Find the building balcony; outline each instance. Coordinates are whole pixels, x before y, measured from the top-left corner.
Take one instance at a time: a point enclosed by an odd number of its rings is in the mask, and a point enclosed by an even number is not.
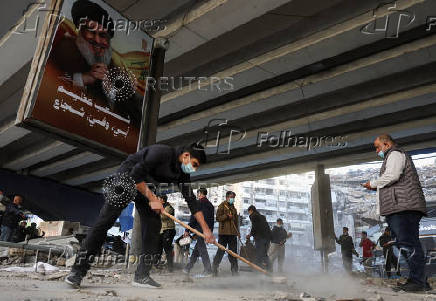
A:
[[[287,207],[287,212],[292,213],[297,213],[306,214],[308,213],[308,209],[304,209],[296,207]]]
[[[265,194],[266,201],[267,200],[276,202],[277,200],[277,196],[272,194],[273,195]]]
[[[266,204],[264,203],[256,202],[255,205],[256,208],[259,209],[266,209]]]

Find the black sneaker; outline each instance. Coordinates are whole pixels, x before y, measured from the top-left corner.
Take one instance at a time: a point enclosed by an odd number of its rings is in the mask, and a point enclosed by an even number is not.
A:
[[[396,287],[401,287],[409,283],[410,282],[412,281],[410,279],[406,279],[406,282],[403,283],[399,281],[396,283]]]
[[[420,284],[409,280],[404,284],[393,289],[395,291],[414,292],[422,292],[428,290],[428,289],[430,286]]]
[[[71,271],[69,275],[65,278],[65,282],[75,288],[80,288],[81,280],[82,282],[83,277],[80,272],[75,271]]]
[[[137,279],[135,278],[132,283],[133,286],[139,287],[156,289],[161,288],[161,285],[155,281],[149,276],[146,277],[141,279]]]

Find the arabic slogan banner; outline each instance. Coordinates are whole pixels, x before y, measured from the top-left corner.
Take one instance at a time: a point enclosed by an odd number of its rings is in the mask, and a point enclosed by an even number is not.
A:
[[[142,105],[146,91],[146,80],[149,70],[151,49],[154,40],[138,28],[131,28],[132,23],[101,0],[63,0],[59,5],[60,22],[54,28],[51,44],[46,48],[48,54],[43,68],[38,72],[43,72],[32,100],[24,117],[24,121],[51,130],[68,140],[80,141],[81,144],[88,144],[94,148],[102,148],[124,153],[134,153],[137,148],[140,126]]]

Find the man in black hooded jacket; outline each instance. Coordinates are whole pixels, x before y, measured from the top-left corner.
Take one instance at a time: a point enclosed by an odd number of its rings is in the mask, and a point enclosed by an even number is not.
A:
[[[153,280],[149,274],[151,268],[160,258],[159,254],[161,221],[160,214],[164,209],[161,202],[152,190],[161,189],[163,184],[167,190],[169,185],[173,184],[178,186],[193,215],[202,229],[208,243],[213,243],[215,239],[201,212],[190,184],[190,174],[196,171],[201,164],[206,162],[206,156],[203,148],[199,145],[194,145],[174,148],[166,145],[156,144],[144,148],[129,156],[121,165],[117,173],[122,174],[126,173],[133,179],[138,192],[134,200],[136,208],[140,216],[142,237],[142,249],[134,279],[131,285],[148,288],[158,288],[162,286]],[[123,209],[107,202],[103,207],[93,228],[89,231],[70,273],[64,281],[75,287],[79,287],[82,279],[90,268],[89,260],[98,254],[106,238],[107,232],[113,225]],[[148,185],[155,186],[151,190]]]
[[[271,230],[265,216],[260,214],[257,210],[255,206],[251,205],[248,209],[249,216],[252,224],[251,232],[247,236],[247,241],[252,236],[254,237],[256,253],[256,263],[261,267],[265,267],[269,270],[271,270],[270,262],[267,254],[272,236]]]

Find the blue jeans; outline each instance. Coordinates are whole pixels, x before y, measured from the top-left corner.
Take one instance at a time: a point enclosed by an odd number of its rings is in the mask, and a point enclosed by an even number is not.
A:
[[[13,229],[7,226],[3,225],[1,226],[1,230],[0,241],[2,241],[11,242],[13,231]]]
[[[392,232],[392,236],[395,240],[396,247],[402,251],[401,255],[405,257],[409,267],[409,279],[414,282],[423,285],[426,283],[425,268],[425,257],[419,238],[419,223],[422,217],[422,213],[411,211],[406,211],[386,216],[386,220]]]

